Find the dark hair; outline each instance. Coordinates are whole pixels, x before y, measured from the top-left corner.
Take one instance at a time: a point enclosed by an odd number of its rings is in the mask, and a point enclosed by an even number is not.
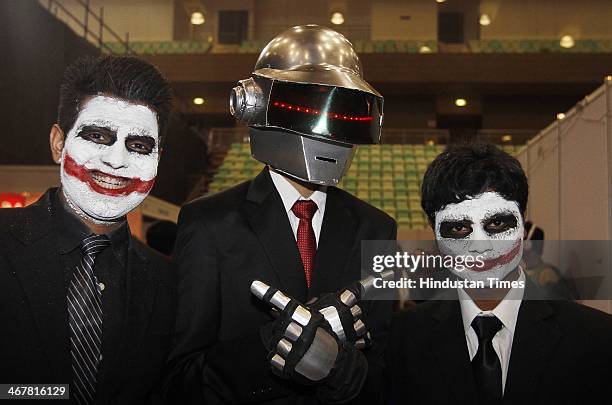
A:
[[[66,133],[71,130],[86,98],[98,95],[105,95],[122,99],[129,102],[145,105],[153,110],[157,116],[160,139],[165,133],[172,104],[172,93],[169,83],[153,65],[139,58],[126,56],[105,56],[96,58],[90,57],[81,58],[69,65],[65,71],[60,89],[60,96],[58,112],[58,123],[61,129]]]
[[[423,179],[422,188],[421,204],[431,223],[435,223],[435,213],[447,205],[460,202],[471,196],[476,196],[488,190],[493,190],[508,200],[517,202],[520,210],[524,214],[526,208],[528,196],[528,185],[526,176],[519,162],[513,157],[492,144],[480,143],[452,145],[434,159],[427,169]]]

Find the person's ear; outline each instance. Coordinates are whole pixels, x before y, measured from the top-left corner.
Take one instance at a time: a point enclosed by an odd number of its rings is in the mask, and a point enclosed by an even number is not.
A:
[[[162,148],[164,147],[160,147],[159,149],[158,156],[158,163],[160,159],[164,149]]]
[[[50,134],[50,146],[52,157],[55,163],[61,163],[62,151],[64,147],[65,136],[63,131],[58,124],[54,124],[51,129]]]

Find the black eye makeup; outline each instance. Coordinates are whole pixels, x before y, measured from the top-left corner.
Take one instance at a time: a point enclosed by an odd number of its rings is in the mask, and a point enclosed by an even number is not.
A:
[[[483,221],[483,227],[486,232],[492,235],[502,233],[512,229],[516,228],[518,224],[518,220],[514,214],[510,212],[506,212],[502,213],[499,213],[487,218]]]
[[[473,232],[472,223],[470,220],[465,219],[463,220],[446,220],[441,222],[439,230],[440,234],[443,238],[462,239],[467,237]]]
[[[126,137],[125,144],[126,148],[130,151],[145,155],[152,153],[155,148],[156,142],[154,138],[149,136],[135,135],[130,135]]]
[[[106,127],[102,127],[94,125],[86,125],[81,127],[77,135],[83,139],[95,143],[109,146],[115,143],[116,139],[117,139],[116,132],[110,128]]]

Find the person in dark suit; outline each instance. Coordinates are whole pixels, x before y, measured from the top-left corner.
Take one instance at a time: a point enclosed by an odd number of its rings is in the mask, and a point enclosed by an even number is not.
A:
[[[609,365],[612,358],[612,316],[572,302],[550,300],[528,279],[519,264],[522,254],[523,220],[528,194],[527,179],[518,161],[493,145],[472,144],[450,147],[433,161],[425,174],[422,187],[422,204],[434,230],[440,253],[456,257],[460,255],[481,255],[482,265],[464,269],[448,268],[454,279],[466,282],[483,281],[484,287],[473,284],[442,292],[436,298],[394,316],[387,352],[390,404],[540,404],[609,403]],[[490,279],[513,282],[508,285],[489,284]]]
[[[179,273],[179,298],[176,333],[165,389],[169,399],[176,403],[191,404],[238,403],[307,404],[369,399],[374,404],[380,394],[369,389],[378,386],[382,377],[382,350],[391,315],[391,302],[361,302],[364,321],[374,345],[362,350],[358,341],[341,341],[339,335],[332,339],[334,365],[332,370],[314,367],[314,371],[327,376],[316,381],[290,364],[291,353],[307,352],[315,340],[289,337],[290,322],[285,311],[275,318],[268,307],[249,291],[253,281],[258,280],[277,288],[317,313],[315,298],[326,301],[342,288],[361,279],[360,256],[361,242],[365,240],[396,240],[396,223],[388,215],[334,186],[348,167],[353,149],[351,135],[373,134],[369,142],[379,142],[382,98],[362,80],[360,73],[351,70],[355,61],[347,59],[343,70],[330,59],[324,74],[330,83],[312,85],[275,81],[274,89],[283,92],[286,104],[321,105],[332,110],[348,106],[357,109],[344,114],[374,114],[354,123],[334,120],[330,115],[320,115],[320,125],[334,130],[325,136],[317,135],[301,115],[277,116],[279,126],[268,127],[264,124],[251,126],[251,149],[255,158],[269,165],[255,178],[220,193],[193,201],[181,208],[175,255]],[[355,55],[345,38],[332,30],[310,25],[294,28],[280,35],[272,43],[307,43],[314,50],[319,39],[328,38],[327,46],[334,47],[328,54]],[[257,74],[276,63],[281,75],[291,71],[305,78],[312,75],[315,62],[289,68],[282,56],[286,49],[278,49],[276,61],[267,61],[263,52],[253,77],[240,82],[246,87],[234,89],[233,110],[238,117],[244,109],[237,103],[259,94],[259,89],[243,98],[244,92],[253,91],[252,80],[269,80]],[[280,104],[274,106],[258,104],[259,108],[269,108],[268,116],[284,113]],[[337,82],[361,87],[349,89],[333,85]],[[318,327],[334,334],[322,321]],[[260,82],[261,88],[270,90],[270,86]],[[300,332],[308,328],[294,325]]]
[[[37,202],[25,208],[0,210],[0,322],[3,326],[0,335],[0,382],[8,384],[69,384],[70,402],[77,404],[139,404],[155,399],[150,393],[156,388],[168,351],[175,318],[176,282],[170,263],[131,235],[125,215],[140,204],[153,186],[160,152],[160,142],[171,106],[170,85],[152,65],[134,57],[109,57],[80,59],[66,69],[61,91],[58,123],[51,128],[50,142],[53,159],[61,165],[61,187],[49,189]]]

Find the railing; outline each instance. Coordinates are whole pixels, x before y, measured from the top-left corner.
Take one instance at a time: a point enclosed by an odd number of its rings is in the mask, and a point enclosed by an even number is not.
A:
[[[82,19],[76,16],[66,7],[61,2],[54,0],[46,0],[47,6],[50,13],[61,19],[58,15],[59,10],[73,23],[83,30],[83,38],[89,41],[91,37],[97,45],[101,52],[105,51],[108,53],[118,53],[116,48],[109,47],[104,41],[108,42],[104,35],[106,31],[112,37],[111,41],[115,41],[122,45],[124,55],[134,53],[129,44],[129,33],[125,32],[125,38],[122,38],[104,22],[104,7],[100,7],[99,14],[94,13],[90,6],[90,0],[72,0],[84,7],[84,14]],[[94,32],[91,28],[90,19],[96,21],[98,25],[98,33]]]
[[[480,141],[503,145],[524,145],[538,133],[538,130],[532,129],[533,130],[505,129],[486,129],[477,131],[476,139]]]

